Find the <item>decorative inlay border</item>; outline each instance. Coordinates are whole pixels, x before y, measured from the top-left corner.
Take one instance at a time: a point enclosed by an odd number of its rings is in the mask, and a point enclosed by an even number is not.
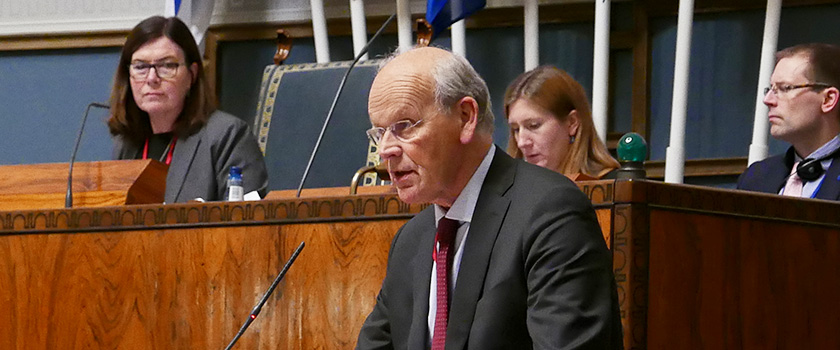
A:
[[[129,205],[117,207],[66,209],[50,209],[26,211],[0,212],[0,234],[68,232],[77,232],[136,229],[150,229],[172,227],[190,227],[253,224],[298,223],[355,220],[377,220],[409,218],[429,205],[412,205],[401,202],[395,194],[387,195],[363,195],[351,197],[322,198],[233,202],[219,202],[188,204],[156,205]]]
[[[426,208],[429,204],[407,204],[399,200],[396,194],[390,194],[308,198],[300,199],[250,201],[242,202],[218,202],[160,205],[131,205],[112,207],[67,209],[52,209],[0,212],[0,234],[71,232],[77,232],[136,229],[148,229],[172,227],[190,227],[253,224],[295,223],[354,220],[376,220],[409,218]],[[578,184],[594,204],[607,205],[613,200],[614,181],[594,181]]]
[[[585,181],[576,183],[582,192],[589,198],[593,205],[612,203],[614,200],[614,190],[615,180],[600,180],[596,181]]]
[[[629,349],[646,349],[649,263],[649,212],[646,206],[639,204],[623,204],[614,206],[613,217],[614,226],[613,239],[613,265],[618,294],[620,314],[624,331],[624,348]]]

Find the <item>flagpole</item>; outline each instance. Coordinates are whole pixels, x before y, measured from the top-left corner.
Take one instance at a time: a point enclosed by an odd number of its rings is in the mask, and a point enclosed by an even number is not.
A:
[[[330,62],[330,56],[328,38],[326,20],[324,11],[323,0],[310,0],[312,17],[313,34],[316,52],[316,59],[317,63],[326,63]]]
[[[180,0],[177,5],[174,0],[164,0],[164,9],[163,16],[166,17],[173,17],[177,15],[178,11],[179,10],[175,7],[180,7]]]
[[[366,26],[364,4],[364,0],[350,0],[351,19],[354,56],[358,55],[367,43]],[[366,53],[361,57],[360,61],[364,61],[368,59],[368,54]]]
[[[524,0],[524,47],[525,71],[529,71],[535,68],[539,65],[539,27],[538,7],[537,0]]]
[[[211,21],[215,2],[215,0],[196,0],[198,1],[186,0],[177,1],[169,0],[165,0],[164,17],[174,17],[176,16],[184,22],[190,30],[195,40],[201,54],[204,55],[206,38],[206,33]]]
[[[763,89],[770,84],[769,83],[775,63],[775,53],[777,49],[781,9],[782,0],[768,0],[766,12],[758,83],[757,88],[752,142],[749,149],[748,165],[766,158],[769,150],[768,143],[769,123],[768,116],[769,108],[763,103],[764,97]]]
[[[451,29],[451,44],[453,53],[457,54],[463,57],[466,57],[465,29],[465,18],[452,24]]]
[[[593,79],[592,98],[592,114],[596,132],[601,141],[606,141],[607,131],[608,109],[608,89],[610,45],[610,9],[611,4],[610,0],[596,1],[595,12],[594,45]]]
[[[680,0],[678,20],[674,78],[670,136],[670,143],[666,150],[665,177],[665,183],[683,183],[684,179],[685,151],[684,147],[687,107],[687,100],[689,77],[689,72],[694,0]]]

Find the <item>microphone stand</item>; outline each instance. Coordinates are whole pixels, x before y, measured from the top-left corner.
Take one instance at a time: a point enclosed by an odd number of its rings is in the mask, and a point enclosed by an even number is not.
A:
[[[378,37],[396,16],[396,14],[392,14],[385,22],[374,35],[360,51],[355,58],[346,72],[341,81],[328,113],[308,162],[296,193],[296,197],[300,197],[301,192],[321,142],[328,124],[331,118],[347,78],[352,69],[361,58],[365,54],[368,52],[370,44]]]
[[[73,203],[72,192],[72,179],[73,167],[75,159],[80,143],[81,138],[83,133],[86,121],[91,107],[95,107],[107,109],[111,107],[102,103],[91,102],[87,107],[82,119],[80,129],[75,142],[75,145],[71,154],[69,165],[69,169],[65,202],[65,208],[72,208]]]
[[[261,299],[253,309],[243,325],[235,336],[225,349],[226,350],[230,350],[244,333],[245,331],[260,313],[263,306],[267,301],[268,298],[282,279],[305,245],[304,242],[301,242],[276,278]]]

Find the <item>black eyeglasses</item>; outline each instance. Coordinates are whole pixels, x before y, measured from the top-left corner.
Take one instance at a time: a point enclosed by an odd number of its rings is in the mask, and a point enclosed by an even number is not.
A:
[[[767,95],[771,90],[775,95],[785,94],[791,91],[796,89],[807,88],[817,88],[824,89],[832,86],[833,85],[822,83],[808,83],[806,84],[793,85],[789,84],[772,84],[771,86],[764,89],[764,95]]]
[[[174,62],[147,63],[145,62],[134,62],[129,65],[129,74],[131,78],[138,80],[142,80],[147,78],[151,68],[155,68],[155,73],[159,79],[173,79],[177,74],[179,66],[185,66],[185,64]]]
[[[386,128],[382,127],[373,127],[365,132],[373,144],[377,146],[386,132],[386,131],[390,131],[393,136],[399,140],[404,142],[413,137],[417,126],[424,120],[421,119],[415,122],[408,120],[402,120],[392,124]]]

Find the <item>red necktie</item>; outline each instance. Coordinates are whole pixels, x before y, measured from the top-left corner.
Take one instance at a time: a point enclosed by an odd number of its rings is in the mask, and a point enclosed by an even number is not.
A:
[[[459,225],[458,221],[443,217],[439,220],[436,237],[439,248],[435,255],[436,265],[436,278],[437,288],[436,292],[437,306],[435,320],[434,331],[431,350],[443,350],[445,345],[446,331],[448,322],[449,306],[449,288],[450,274],[454,253],[449,251],[453,246],[455,236]]]

